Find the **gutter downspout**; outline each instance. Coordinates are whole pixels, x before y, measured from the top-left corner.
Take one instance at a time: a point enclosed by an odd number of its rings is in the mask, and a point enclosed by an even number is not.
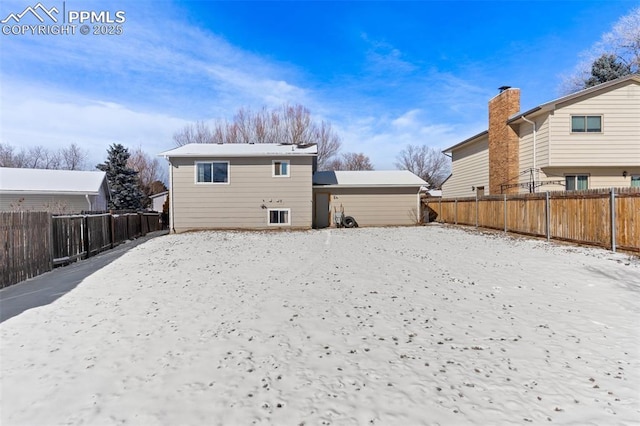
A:
[[[533,170],[535,178],[533,183],[533,187],[532,189],[535,194],[536,190],[535,183],[539,179],[539,175],[538,171],[536,167],[537,163],[536,162],[536,147],[537,137],[536,139],[537,133],[536,125],[535,121],[528,120],[523,114],[522,119],[533,126]]]
[[[174,184],[173,179],[173,167],[169,157],[165,155],[165,159],[168,161],[169,165],[170,178],[169,199],[170,203],[169,208],[169,217],[170,221],[169,225],[169,229],[175,234],[174,219],[174,203],[173,188]]]
[[[91,200],[90,202],[89,195],[87,194],[85,194],[85,197],[87,201],[88,205],[89,206],[88,211],[92,211],[93,210],[92,207]]]

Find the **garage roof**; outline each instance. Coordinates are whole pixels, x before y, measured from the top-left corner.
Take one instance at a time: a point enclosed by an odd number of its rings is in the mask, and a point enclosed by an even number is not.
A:
[[[316,172],[313,176],[313,184],[320,186],[359,187],[419,187],[427,184],[426,182],[408,170],[388,170],[386,171],[322,171]]]
[[[82,171],[60,170],[17,168],[6,168],[2,167],[0,170],[0,192],[5,193],[25,192],[40,193],[73,194],[85,194],[94,195],[98,194],[102,185],[106,183],[106,173],[102,171]]]

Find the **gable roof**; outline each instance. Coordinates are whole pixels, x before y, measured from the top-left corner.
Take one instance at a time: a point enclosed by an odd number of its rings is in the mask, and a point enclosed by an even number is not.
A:
[[[359,187],[419,187],[428,184],[424,180],[407,170],[390,170],[386,171],[320,171],[313,174],[313,184],[320,186]]]
[[[507,121],[508,124],[512,124],[525,116],[539,112],[545,112],[555,110],[561,104],[575,100],[599,92],[605,92],[610,90],[617,86],[621,86],[630,83],[640,84],[640,74],[631,74],[626,76],[613,80],[588,88],[579,91],[556,99],[521,113],[518,113],[510,117]]]
[[[540,113],[556,109],[558,105],[578,99],[582,97],[591,95],[597,92],[606,92],[617,86],[633,83],[640,84],[640,74],[632,74],[585,89],[579,91],[556,99],[521,113],[516,113],[507,120],[507,124],[512,124],[520,120],[524,116],[540,112]],[[486,130],[443,150],[442,153],[449,153],[453,150],[461,147],[477,140],[484,135],[488,134],[488,130]]]
[[[175,157],[259,157],[282,156],[313,156],[317,155],[317,144],[302,145],[282,144],[252,144],[248,143],[228,144],[195,144],[187,144],[174,149],[162,152],[159,155],[166,158]]]
[[[27,192],[36,193],[43,193],[93,195],[99,194],[102,185],[106,185],[106,173],[102,171],[82,171],[60,170],[15,168],[6,168],[2,167],[0,170],[0,192],[5,193]]]

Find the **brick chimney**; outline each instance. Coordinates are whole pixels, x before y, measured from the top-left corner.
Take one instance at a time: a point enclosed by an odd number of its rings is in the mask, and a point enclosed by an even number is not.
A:
[[[512,183],[517,183],[519,171],[519,139],[516,133],[507,123],[507,118],[520,111],[520,89],[504,86],[499,89],[500,93],[489,101],[489,125],[488,129],[489,147],[489,193],[493,195],[503,193],[511,194],[519,192],[517,187],[501,190],[501,184]]]

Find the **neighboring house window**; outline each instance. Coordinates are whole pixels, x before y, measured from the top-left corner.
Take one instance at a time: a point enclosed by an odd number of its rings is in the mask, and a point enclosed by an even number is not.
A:
[[[215,184],[229,183],[229,162],[225,161],[214,161],[212,162],[196,162],[196,182],[199,183],[217,183]]]
[[[566,190],[569,191],[580,190],[584,190],[588,189],[588,175],[565,175],[566,185]]]
[[[640,188],[640,175],[632,175],[631,178],[631,187]]]
[[[602,116],[582,116],[584,115],[576,116],[571,116],[572,124],[572,132],[591,132],[598,133],[602,132]]]
[[[273,163],[273,176],[276,177],[289,177],[290,175],[290,163],[289,161],[281,160],[274,160]]]
[[[290,209],[268,209],[268,220],[269,225],[290,225]]]

